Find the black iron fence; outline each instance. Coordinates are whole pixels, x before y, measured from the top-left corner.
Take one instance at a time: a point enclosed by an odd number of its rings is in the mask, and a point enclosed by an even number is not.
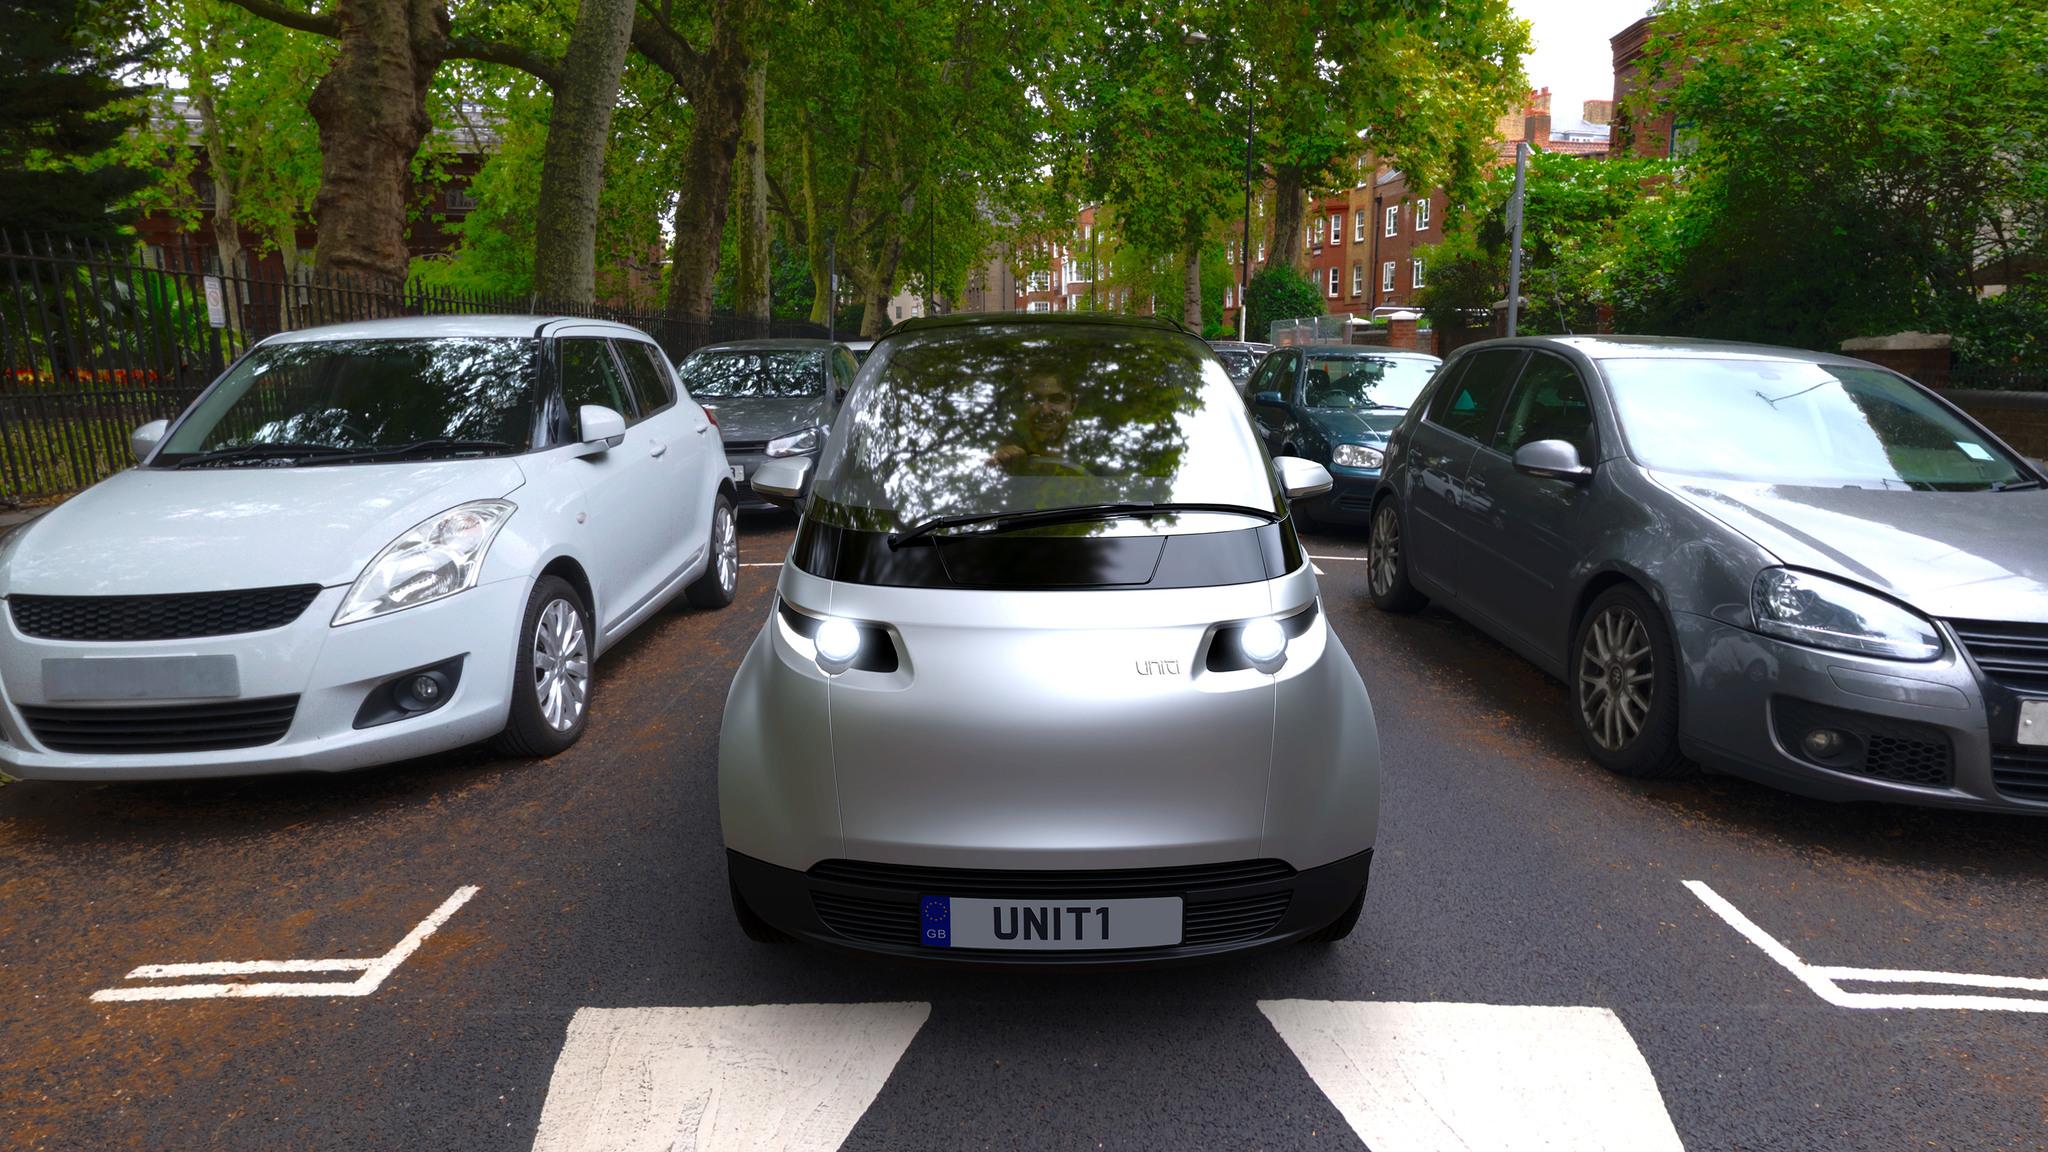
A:
[[[1951,368],[1948,384],[1950,388],[1958,390],[2036,392],[2048,391],[2048,369],[1995,365],[1979,365],[1959,364]]]
[[[756,336],[823,337],[824,327],[797,321],[759,322],[726,315],[695,321],[601,307],[555,307],[544,301],[443,290],[415,283],[381,285],[358,276],[272,275],[220,269],[210,249],[111,248],[85,241],[0,235],[0,505],[76,491],[129,465],[128,434],[139,424],[174,415],[247,348],[278,332],[355,320],[414,315],[570,315],[620,321],[649,332],[673,359],[708,343]]]

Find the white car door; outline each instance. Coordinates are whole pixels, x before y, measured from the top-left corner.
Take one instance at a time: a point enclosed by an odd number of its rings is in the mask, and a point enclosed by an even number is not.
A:
[[[672,533],[664,562],[672,575],[702,560],[708,550],[713,493],[724,466],[722,447],[701,407],[685,398],[678,402],[678,387],[663,353],[653,343],[624,337],[613,342],[651,434],[669,446],[660,458],[664,466],[663,481],[673,508]]]
[[[605,641],[667,584],[675,569],[666,562],[672,548],[679,509],[665,459],[673,450],[658,421],[642,420],[614,355],[608,332],[571,332],[557,336],[555,357],[573,439],[582,439],[577,413],[583,405],[599,405],[619,411],[629,422],[623,441],[608,451],[581,459],[581,481],[583,501],[582,548],[597,601],[598,631]]]

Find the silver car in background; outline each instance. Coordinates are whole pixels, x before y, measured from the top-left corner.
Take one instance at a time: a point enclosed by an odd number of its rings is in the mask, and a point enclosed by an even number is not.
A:
[[[1286,517],[1286,500],[1328,487],[1328,473],[1307,460],[1268,460],[1224,371],[1201,341],[1163,320],[1008,314],[907,321],[879,342],[834,427],[768,619],[733,681],[720,732],[720,806],[736,915],[747,933],[953,960],[1058,963],[1177,959],[1351,931],[1362,905],[1377,824],[1379,756],[1375,720],[1360,677],[1320,610],[1315,576]],[[758,483],[794,497],[806,466],[793,460],[764,467]]]
[[[800,457],[816,459],[840,402],[858,367],[848,348],[825,340],[791,338],[733,341],[697,348],[676,366],[683,385],[716,420],[732,483],[738,491],[741,508],[759,510],[773,506],[750,489],[748,478],[770,460]]]
[[[1433,598],[1566,682],[1574,721],[1595,761],[1628,776],[1679,776],[1694,762],[1819,797],[2048,813],[2048,495],[2040,472],[1961,411],[1912,381],[1862,360],[1759,346],[1630,337],[1495,340],[1459,350],[1391,439],[1372,524],[1370,588],[1381,608],[1406,612]]]

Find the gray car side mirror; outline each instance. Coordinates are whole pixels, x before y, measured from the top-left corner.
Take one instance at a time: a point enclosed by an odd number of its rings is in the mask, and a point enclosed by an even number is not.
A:
[[[585,457],[601,454],[617,446],[623,441],[626,425],[623,415],[611,408],[599,405],[582,405],[578,412],[582,443]]]
[[[1301,457],[1282,456],[1274,458],[1273,465],[1286,499],[1290,501],[1320,495],[1330,491],[1334,483],[1332,476],[1322,464]]]
[[[795,457],[772,460],[758,468],[748,480],[755,493],[772,504],[792,510],[803,493],[812,461],[807,457]]]
[[[1285,402],[1281,394],[1276,391],[1260,391],[1253,396],[1253,403],[1259,405],[1280,407],[1284,406]]]
[[[145,460],[167,432],[169,424],[168,420],[160,419],[145,423],[132,431],[129,440],[129,450],[133,459],[139,464]]]
[[[1561,480],[1581,484],[1592,476],[1592,469],[1583,463],[1576,447],[1568,441],[1552,439],[1525,443],[1515,451],[1511,462],[1517,471],[1540,478]]]

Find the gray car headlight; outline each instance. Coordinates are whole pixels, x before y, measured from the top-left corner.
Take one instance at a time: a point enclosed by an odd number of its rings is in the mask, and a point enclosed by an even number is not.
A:
[[[820,440],[819,431],[815,428],[770,440],[766,446],[765,452],[768,457],[783,457],[799,455],[813,451],[818,447]]]
[[[510,501],[486,500],[463,504],[423,521],[394,540],[367,566],[349,590],[331,624],[338,626],[391,613],[441,599],[475,586],[491,542],[516,508]]]
[[[1332,462],[1338,466],[1367,469],[1377,469],[1383,466],[1384,456],[1381,450],[1368,446],[1352,444],[1340,444],[1335,447],[1332,456]]]
[[[1931,660],[1940,655],[1942,643],[1933,625],[1923,617],[1888,600],[1841,581],[1811,573],[1775,567],[1758,574],[1753,591],[1753,608],[1759,631],[1810,646],[1913,661]]]

